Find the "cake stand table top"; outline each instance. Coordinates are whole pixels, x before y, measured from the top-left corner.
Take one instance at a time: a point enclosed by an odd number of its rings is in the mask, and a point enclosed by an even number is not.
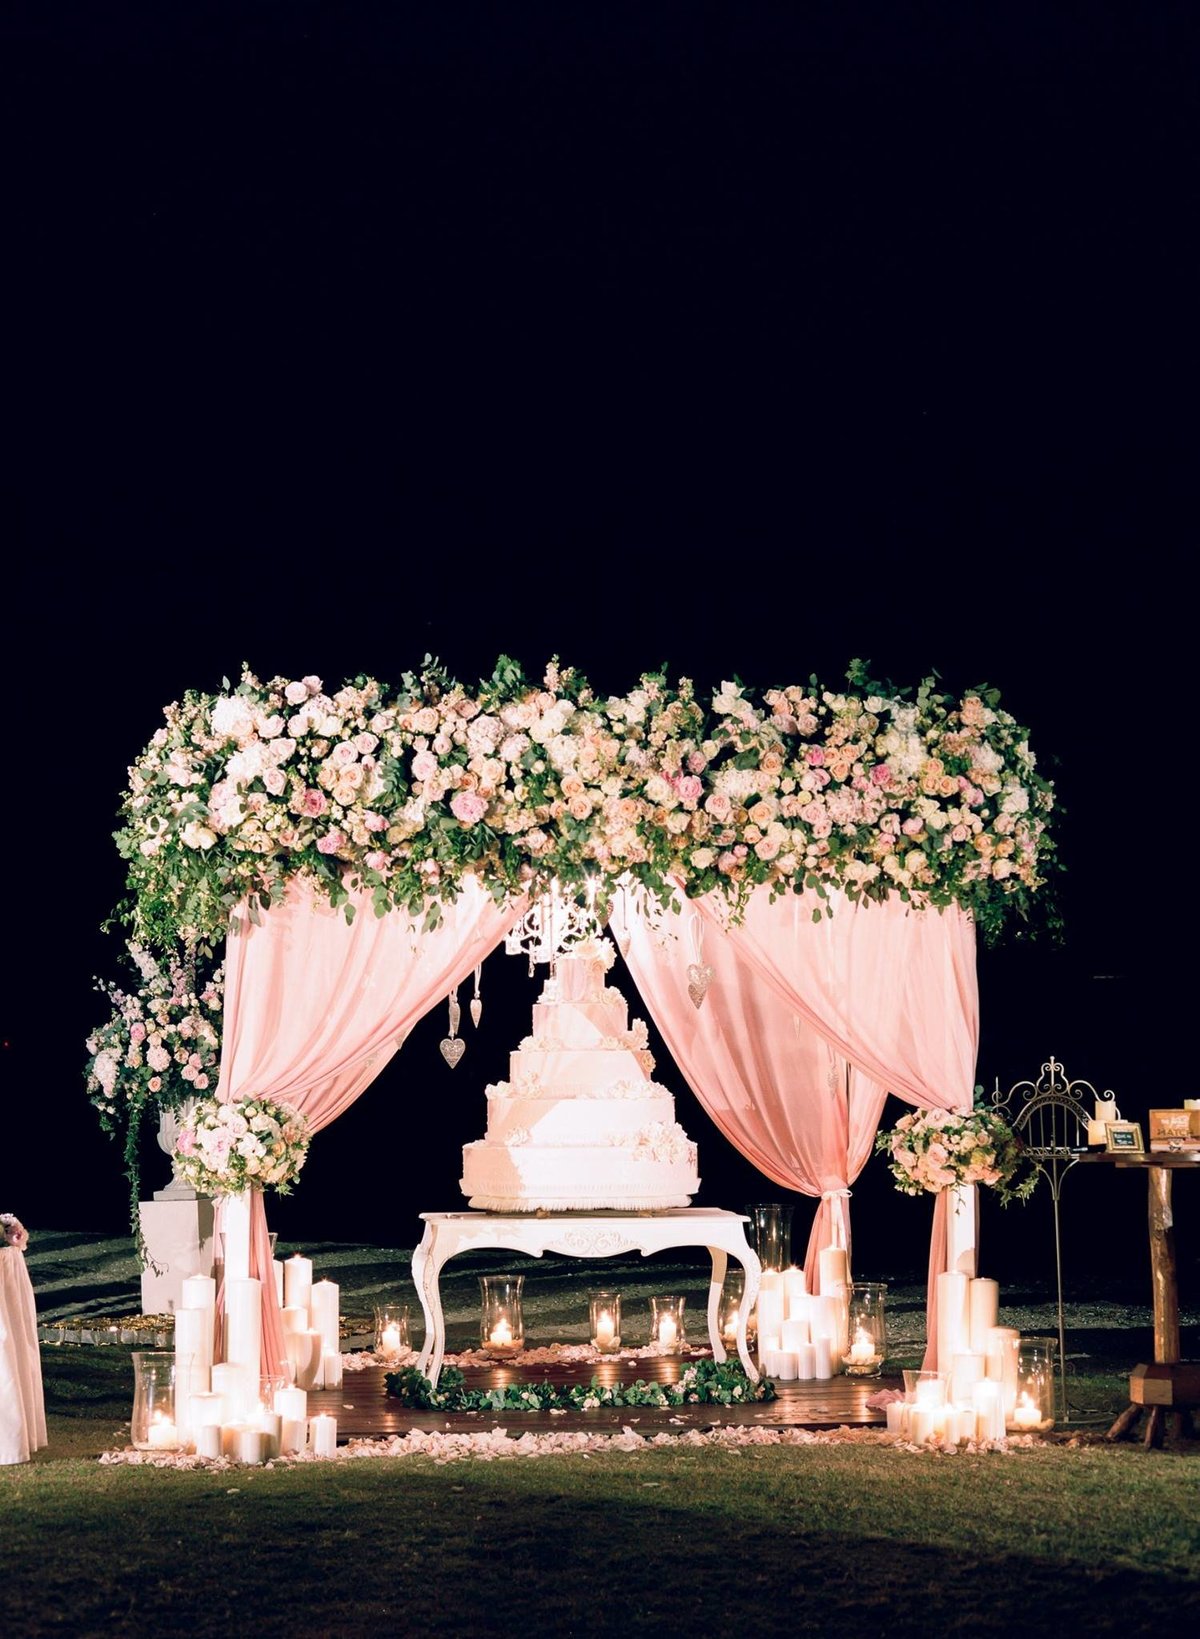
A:
[[[750,1222],[748,1215],[725,1209],[689,1207],[657,1210],[616,1209],[510,1212],[499,1213],[476,1209],[467,1209],[451,1212],[424,1212],[419,1214],[420,1220],[431,1223],[462,1222],[475,1223],[500,1222],[506,1223],[575,1222],[594,1219],[610,1221],[635,1219],[647,1221],[662,1220],[697,1225],[704,1220]]]

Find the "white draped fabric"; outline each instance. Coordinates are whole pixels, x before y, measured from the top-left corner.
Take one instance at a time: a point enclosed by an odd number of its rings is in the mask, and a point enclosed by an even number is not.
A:
[[[0,1248],[0,1465],[27,1462],[34,1451],[48,1445],[34,1295],[23,1252],[12,1246]]]

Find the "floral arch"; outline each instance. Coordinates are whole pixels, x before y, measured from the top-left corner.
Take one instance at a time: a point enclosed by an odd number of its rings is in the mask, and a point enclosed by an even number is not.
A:
[[[329,694],[317,677],[262,683],[247,671],[235,688],[183,697],[131,770],[117,843],[129,869],[122,915],[137,941],[214,960],[224,940],[225,986],[218,1098],[258,1095],[297,1111],[318,1132],[368,1087],[420,1017],[465,979],[540,894],[582,895],[616,934],[650,1013],[689,1083],[722,1132],[774,1182],[819,1199],[807,1256],[850,1231],[845,1197],[870,1152],[887,1091],[923,1108],[970,1109],[978,1037],[975,930],[994,938],[1010,916],[1028,917],[1053,865],[1053,787],[1039,775],[1025,734],[984,687],[955,700],[926,679],[912,695],[871,681],[856,662],[839,692],[809,685],[768,690],[759,701],[728,681],[703,705],[690,683],[647,674],[628,695],[598,697],[579,675],[553,661],[538,685],[503,658],[490,679],[469,691],[431,663],[393,692],[363,676]],[[272,1281],[264,1284],[263,1357],[274,1372],[284,1345]],[[251,1262],[266,1271],[270,1252],[261,1192],[254,1192]],[[936,1198],[930,1281],[947,1264],[946,1192]]]

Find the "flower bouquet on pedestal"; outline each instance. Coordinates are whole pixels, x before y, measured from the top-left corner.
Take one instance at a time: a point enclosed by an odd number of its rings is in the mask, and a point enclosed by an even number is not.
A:
[[[924,1108],[902,1116],[893,1130],[876,1135],[875,1150],[890,1155],[889,1167],[900,1191],[913,1196],[963,1185],[981,1184],[995,1188],[1002,1205],[1014,1200],[1027,1200],[1036,1185],[1038,1174],[1031,1169],[1018,1184],[1016,1180],[1026,1162],[1021,1144],[1010,1127],[996,1111],[978,1104],[968,1113]]]
[[[297,1113],[276,1103],[253,1095],[225,1103],[211,1097],[194,1105],[176,1139],[172,1158],[181,1176],[201,1193],[215,1197],[236,1195],[250,1188],[274,1188],[281,1194],[289,1193],[307,1157],[310,1136],[307,1122]]]

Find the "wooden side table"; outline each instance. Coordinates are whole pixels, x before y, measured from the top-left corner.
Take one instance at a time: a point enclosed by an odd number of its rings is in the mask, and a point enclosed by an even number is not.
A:
[[[1168,1415],[1178,1424],[1200,1406],[1200,1364],[1180,1361],[1181,1348],[1171,1184],[1175,1171],[1200,1173],[1200,1161],[1188,1154],[1159,1151],[1137,1156],[1107,1154],[1090,1156],[1085,1159],[1111,1162],[1119,1168],[1145,1171],[1148,1182],[1149,1206],[1148,1214],[1154,1323],[1154,1362],[1137,1365],[1130,1378],[1130,1404],[1120,1413],[1107,1434],[1110,1441],[1131,1436],[1140,1416],[1148,1413],[1144,1437],[1146,1446],[1159,1446],[1163,1443]]]
[[[439,1283],[441,1270],[452,1257],[468,1251],[506,1249],[538,1257],[549,1251],[566,1257],[601,1258],[636,1250],[643,1256],[671,1248],[701,1245],[708,1249],[712,1266],[707,1317],[714,1361],[726,1360],[719,1327],[719,1303],[729,1255],[738,1260],[746,1272],[735,1341],[739,1358],[750,1380],[757,1381],[760,1373],[746,1345],[747,1322],[757,1299],[761,1275],[761,1262],[745,1238],[746,1216],[729,1211],[698,1208],[679,1208],[655,1213],[629,1214],[614,1211],[506,1214],[472,1211],[420,1214],[426,1229],[412,1260],[412,1274],[424,1313],[426,1338],[416,1368],[436,1386],[445,1350],[445,1329]]]

